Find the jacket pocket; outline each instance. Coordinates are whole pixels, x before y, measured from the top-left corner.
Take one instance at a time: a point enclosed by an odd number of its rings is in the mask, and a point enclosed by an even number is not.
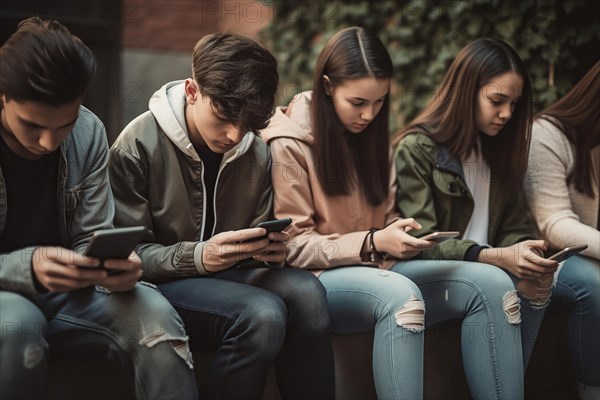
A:
[[[463,186],[459,177],[451,173],[443,171],[436,170],[433,175],[433,179],[436,190],[445,195],[455,197],[461,197],[467,195],[466,191]]]

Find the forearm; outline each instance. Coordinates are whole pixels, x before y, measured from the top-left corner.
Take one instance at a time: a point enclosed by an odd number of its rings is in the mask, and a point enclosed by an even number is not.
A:
[[[8,253],[4,253],[0,254],[0,290],[7,290],[27,295],[33,295],[38,293],[34,281],[32,267],[32,258],[36,247],[29,247],[21,249]]]
[[[165,246],[155,243],[145,243],[137,246],[136,250],[142,262],[142,268],[144,279],[151,281],[162,281],[172,279],[178,279],[198,276],[207,272],[196,261],[196,257],[201,257],[201,252],[202,248],[196,249],[198,242],[180,242],[173,245]]]
[[[288,251],[287,258],[288,264],[296,268],[315,269],[325,269],[345,265],[354,265],[363,263],[362,258],[364,244],[367,231],[362,231],[341,235],[323,235],[306,233],[298,235],[291,239],[287,244]]]
[[[570,246],[583,244],[587,244],[589,247],[580,254],[600,260],[600,231],[582,223],[575,219],[571,218],[565,218],[557,221],[553,224],[548,226],[544,235],[551,246],[557,249],[561,249]]]

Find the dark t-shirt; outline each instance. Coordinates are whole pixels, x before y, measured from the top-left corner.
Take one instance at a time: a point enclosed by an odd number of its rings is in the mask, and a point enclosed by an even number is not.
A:
[[[7,215],[4,230],[0,236],[0,252],[8,252],[29,246],[54,245],[60,245],[58,202],[58,170],[60,151],[59,149],[36,160],[26,159],[14,153],[6,144],[0,134],[0,165],[2,169],[2,175],[5,182],[7,195]]]
[[[214,197],[216,181],[223,154],[216,153],[207,148],[199,148],[197,150],[204,166],[204,182],[206,191],[205,193],[207,201],[205,210],[203,210],[205,215],[205,225],[204,234],[202,240],[205,241],[211,238],[215,222],[214,207]]]

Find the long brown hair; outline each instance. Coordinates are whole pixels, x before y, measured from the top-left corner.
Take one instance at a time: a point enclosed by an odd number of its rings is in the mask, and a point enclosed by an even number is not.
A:
[[[483,157],[491,170],[493,178],[513,187],[520,187],[526,171],[531,128],[531,84],[524,63],[514,49],[505,41],[489,38],[481,38],[470,43],[460,51],[447,72],[438,91],[425,108],[410,124],[395,134],[392,141],[395,146],[407,133],[417,130],[426,133],[436,142],[448,148],[453,157],[466,156],[476,149],[476,138],[480,136]],[[510,119],[496,136],[480,135],[476,126],[476,114],[477,100],[481,88],[498,76],[511,71],[520,75],[523,80],[523,90]]]
[[[325,92],[324,75],[328,76],[333,89],[347,81],[367,77],[373,77],[377,79],[391,79],[393,68],[390,56],[385,47],[376,36],[359,27],[351,27],[340,31],[329,40],[319,55],[314,74],[311,108],[311,116],[314,139],[315,166],[317,175],[325,193],[331,196],[348,194],[357,184],[370,204],[379,206],[388,196],[390,175],[389,168],[389,96],[387,96],[378,114],[363,132],[357,135],[347,132],[337,115],[330,96]]]
[[[563,132],[573,146],[575,154],[575,166],[568,178],[568,183],[574,183],[576,190],[590,197],[594,197],[592,182],[592,162],[591,155],[592,149],[600,144],[600,61],[598,61],[582,79],[563,97],[539,113],[534,118],[544,118]]]

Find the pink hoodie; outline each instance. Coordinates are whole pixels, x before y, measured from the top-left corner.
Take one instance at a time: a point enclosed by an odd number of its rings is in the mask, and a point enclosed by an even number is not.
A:
[[[313,138],[310,120],[310,106],[311,92],[303,92],[295,97],[288,107],[278,107],[267,128],[262,131],[262,136],[270,146],[273,159],[274,212],[277,218],[291,217],[293,221],[289,233],[287,263],[293,267],[317,270],[350,265],[366,265],[387,268],[397,261],[389,258],[381,265],[369,263],[363,260],[360,253],[367,233],[370,228],[382,228],[400,216],[395,212],[396,174],[390,151],[390,188],[388,197],[385,202],[376,207],[371,206],[357,187],[350,195],[331,197],[326,195],[317,178],[312,149]]]

